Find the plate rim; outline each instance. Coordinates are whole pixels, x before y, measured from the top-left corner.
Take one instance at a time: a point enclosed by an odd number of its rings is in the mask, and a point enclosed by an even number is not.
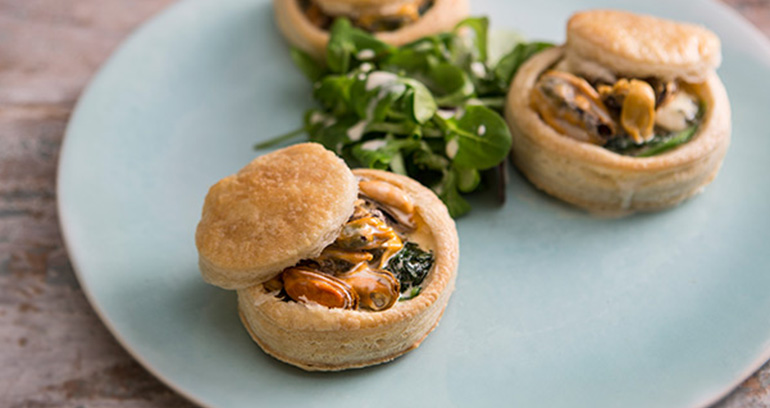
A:
[[[76,121],[82,114],[82,107],[85,101],[91,98],[93,90],[131,43],[176,10],[185,7],[195,0],[181,0],[172,3],[162,8],[140,23],[114,48],[83,88],[73,108],[61,141],[56,169],[55,184],[57,222],[62,238],[62,243],[80,287],[90,306],[106,329],[124,350],[147,371],[166,386],[189,401],[204,408],[216,408],[190,392],[171,378],[164,375],[149,360],[144,358],[121,334],[95,297],[88,280],[81,274],[80,258],[72,248],[74,240],[70,226],[72,222],[69,218],[65,204],[61,197],[66,196],[64,182],[70,147]],[[706,408],[722,401],[759,370],[764,365],[770,361],[770,338],[761,352],[734,380],[692,404],[690,408]],[[757,57],[770,68],[770,38],[735,9],[717,0],[707,0],[711,5],[721,9],[721,12],[727,14],[729,19],[742,22],[738,31],[741,36],[747,36],[759,50],[751,56]]]

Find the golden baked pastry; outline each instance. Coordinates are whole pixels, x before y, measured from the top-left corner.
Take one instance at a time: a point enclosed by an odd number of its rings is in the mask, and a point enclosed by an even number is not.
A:
[[[325,49],[329,36],[326,30],[334,17],[346,17],[352,19],[356,25],[371,32],[375,32],[377,37],[384,42],[398,46],[406,44],[423,37],[450,30],[469,14],[469,0],[273,0],[277,24],[284,35],[291,44],[319,58],[325,55]]]
[[[208,281],[229,288],[237,287],[239,311],[242,321],[253,339],[267,353],[280,360],[307,370],[326,371],[362,367],[391,360],[416,347],[436,327],[454,287],[458,261],[458,241],[455,226],[444,205],[429,189],[406,177],[376,170],[350,170],[335,156],[318,145],[308,143],[281,150],[257,159],[235,175],[224,179],[212,188],[207,196],[197,236],[202,272]],[[243,271],[251,271],[257,283],[246,287],[239,284],[247,280]],[[268,239],[259,239],[255,236],[271,231],[276,224],[282,227]],[[277,205],[281,197],[293,199],[284,206]],[[239,280],[229,279],[231,271],[235,271]],[[275,194],[275,199],[258,198]],[[352,178],[352,198],[348,192]],[[301,224],[313,220],[304,229]]]
[[[318,256],[324,248],[335,240],[344,222],[351,215],[358,190],[356,179],[342,160],[318,144],[307,143],[292,146],[257,158],[237,173],[221,180],[210,189],[206,197],[201,218],[196,233],[196,243],[199,254],[199,264],[203,277],[207,282],[228,289],[244,288],[269,280],[278,272],[305,258]]]
[[[577,13],[568,21],[567,34],[566,59],[588,61],[607,68],[620,77],[644,78],[653,77],[670,80],[675,79],[683,79],[688,82],[699,83],[704,81],[708,72],[719,66],[721,62],[721,51],[720,40],[715,34],[701,26],[671,21],[649,16],[611,10],[596,10]]]
[[[656,210],[672,206],[701,191],[717,174],[729,144],[730,134],[730,108],[726,92],[715,71],[721,60],[719,40],[713,33],[701,27],[618,11],[599,10],[579,13],[570,18],[566,44],[540,53],[525,63],[514,78],[507,100],[506,114],[513,136],[512,152],[515,164],[534,185],[551,195],[590,211],[623,215],[637,211]]]

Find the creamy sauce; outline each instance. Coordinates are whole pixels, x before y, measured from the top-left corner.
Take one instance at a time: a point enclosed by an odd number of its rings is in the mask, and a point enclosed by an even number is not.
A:
[[[419,208],[415,215],[415,221],[417,225],[416,229],[406,237],[406,241],[413,242],[417,244],[423,251],[435,251],[435,239],[432,232],[423,219],[419,215]]]
[[[428,256],[435,248],[434,236],[405,191],[387,182],[374,179],[362,179],[359,184],[361,194],[355,205],[354,213],[344,225],[337,238],[318,257],[304,260],[294,266],[287,268],[279,275],[263,285],[264,291],[287,301],[291,300],[303,304],[355,310],[381,311],[393,307],[398,301],[407,301],[419,294],[420,289],[429,283],[436,260],[435,256]],[[413,273],[423,277],[414,281]],[[398,254],[396,263],[389,262]],[[379,215],[380,211],[391,216]]]
[[[695,119],[698,113],[698,106],[694,98],[684,91],[680,91],[668,102],[656,110],[656,125],[671,131],[682,131],[689,127],[691,122]]]

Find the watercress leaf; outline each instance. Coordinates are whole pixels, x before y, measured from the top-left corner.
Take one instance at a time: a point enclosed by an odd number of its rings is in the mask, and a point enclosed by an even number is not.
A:
[[[511,52],[515,45],[528,41],[520,32],[509,29],[497,29],[495,30],[490,30],[488,34],[487,63],[494,67],[501,59],[505,55]]]
[[[354,116],[349,116],[336,119],[332,122],[327,123],[323,126],[318,127],[310,131],[310,141],[320,143],[329,150],[333,151],[339,155],[343,154],[343,149],[347,144],[352,143],[348,133],[351,128],[359,123],[358,118]]]
[[[391,171],[397,174],[403,175],[404,176],[408,176],[408,172],[406,166],[404,155],[403,153],[399,151],[393,156],[389,164]]]
[[[367,130],[371,132],[376,132],[402,136],[406,136],[411,140],[419,140],[420,137],[423,130],[419,125],[407,120],[406,122],[395,123],[391,122],[372,122],[367,126]]]
[[[471,48],[473,60],[484,62],[487,60],[487,47],[488,43],[487,38],[489,23],[488,18],[484,17],[480,18],[472,17],[464,20],[459,23],[454,30],[458,37],[462,38],[466,44],[470,41],[474,46]]]
[[[389,169],[391,163],[397,156],[402,149],[410,149],[411,145],[413,147],[420,142],[409,139],[397,139],[393,137],[388,137],[384,138],[374,139],[354,145],[351,151],[352,155],[357,159],[362,166],[372,168],[383,170]]]
[[[355,52],[355,46],[351,38],[350,32],[354,29],[350,21],[344,18],[340,18],[335,20],[331,27],[329,40],[326,50],[326,61],[327,65],[332,72],[340,74],[348,73],[350,67],[351,54]]]
[[[367,76],[359,74],[351,89],[351,105],[360,118],[375,122],[382,122],[392,114],[398,117],[407,115],[404,105],[395,102],[407,97],[410,87],[399,77],[391,73],[380,71],[374,71]]]
[[[382,62],[383,69],[392,72],[401,74],[412,75],[427,71],[432,64],[434,64],[437,59],[431,52],[427,52],[410,49],[400,49],[392,54],[388,59]]]
[[[322,62],[315,59],[305,52],[293,46],[289,52],[294,63],[303,73],[307,78],[314,82],[320,79],[325,73],[326,69]]]
[[[471,210],[471,206],[460,194],[457,187],[457,182],[455,173],[452,171],[444,171],[444,176],[438,185],[434,186],[433,189],[439,197],[445,204],[450,214],[454,219],[467,213]]]
[[[460,192],[464,193],[468,193],[474,191],[479,186],[481,179],[479,171],[475,169],[465,169],[454,166],[452,170],[455,172],[457,183],[457,187]]]
[[[374,139],[372,140],[354,145],[351,150],[352,155],[359,163],[363,167],[381,170],[387,170],[395,152],[383,148],[374,144],[379,143],[385,144],[386,142],[381,139]]]
[[[442,33],[431,36],[424,37],[399,48],[402,50],[410,50],[414,51],[420,55],[431,55],[442,60],[448,59],[450,54],[448,48],[452,43],[455,34],[451,33]]]
[[[355,80],[345,75],[329,75],[316,82],[315,88],[313,94],[314,98],[327,110],[336,116],[343,116],[349,113],[351,88]]]
[[[412,161],[420,168],[430,170],[436,170],[443,171],[449,167],[450,161],[444,156],[435,153],[425,144],[423,148],[415,152],[412,156]]]
[[[396,48],[379,40],[373,35],[363,30],[353,27],[349,20],[345,18],[339,18],[331,25],[329,41],[327,47],[326,59],[327,65],[331,71],[340,74],[349,72],[352,68],[355,61],[364,60],[375,60],[385,57]],[[361,51],[366,51],[366,58],[363,57]]]
[[[523,63],[536,54],[544,50],[553,46],[553,44],[544,42],[532,42],[530,43],[519,43],[509,53],[502,57],[493,70],[496,81],[501,90],[507,90],[516,73]]]
[[[458,138],[458,147],[454,162],[458,167],[484,170],[494,167],[507,157],[512,143],[509,128],[501,116],[488,108],[481,106],[467,106],[464,113],[457,119],[452,118],[446,121],[452,134]]]
[[[414,92],[408,100],[408,102],[414,120],[418,123],[423,124],[427,122],[436,114],[438,107],[434,98],[430,91],[421,82],[407,78],[402,78],[401,81],[410,87]]]
[[[355,53],[353,57],[360,61],[376,61],[383,58],[387,58],[390,53],[394,52],[397,48],[386,43],[376,38],[373,34],[357,28],[353,28],[347,31],[347,34],[354,47]]]
[[[456,107],[461,105],[475,94],[475,86],[465,71],[458,67],[448,63],[441,63],[430,69],[427,75],[426,84],[436,96],[436,101],[439,106],[446,107]]]

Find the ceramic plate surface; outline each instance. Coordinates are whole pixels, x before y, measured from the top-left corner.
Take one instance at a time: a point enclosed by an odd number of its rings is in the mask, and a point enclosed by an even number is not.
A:
[[[461,258],[457,289],[439,326],[418,349],[387,365],[335,374],[306,373],[269,358],[252,342],[237,318],[235,293],[205,285],[198,272],[194,232],[208,187],[254,158],[253,143],[298,127],[304,109],[311,106],[309,83],[293,67],[266,0],[182,0],[135,33],[108,62],[85,93],[70,124],[60,161],[59,201],[62,226],[73,264],[94,308],[121,343],[154,374],[190,399],[209,407],[294,406],[371,407],[415,406],[684,407],[704,405],[722,396],[770,357],[770,210],[768,111],[770,104],[770,48],[762,37],[725,6],[699,0],[607,0],[473,1],[474,14],[490,14],[495,29],[517,29],[530,38],[563,42],[565,21],[574,10],[597,7],[616,7],[705,24],[723,38],[724,62],[720,72],[733,102],[733,142],[719,177],[703,194],[673,210],[623,219],[598,219],[542,195],[512,171],[507,204],[499,208],[486,193],[473,197],[473,214],[459,220]]]

